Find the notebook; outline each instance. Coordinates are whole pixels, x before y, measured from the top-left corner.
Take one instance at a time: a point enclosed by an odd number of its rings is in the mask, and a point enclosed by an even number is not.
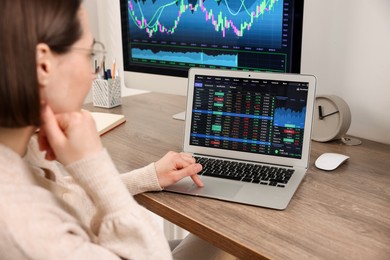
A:
[[[125,122],[126,120],[125,116],[120,114],[115,114],[100,112],[91,112],[91,114],[94,118],[97,130],[100,136],[104,134],[112,129]]]
[[[311,75],[265,72],[253,72],[200,68],[190,68],[189,73],[184,140],[183,151],[191,154],[205,167],[199,175],[205,186],[199,189],[190,178],[185,178],[173,185],[165,188],[166,191],[181,193],[282,210],[286,208],[305,175],[309,164],[310,146],[316,79]]]

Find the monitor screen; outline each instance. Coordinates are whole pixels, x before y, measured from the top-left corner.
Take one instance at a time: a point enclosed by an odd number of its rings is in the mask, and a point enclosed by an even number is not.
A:
[[[121,7],[122,38],[124,70],[129,71],[184,77],[188,77],[188,68],[193,67],[204,67],[254,71],[291,72],[300,73],[302,31],[303,9],[303,0],[120,0]]]

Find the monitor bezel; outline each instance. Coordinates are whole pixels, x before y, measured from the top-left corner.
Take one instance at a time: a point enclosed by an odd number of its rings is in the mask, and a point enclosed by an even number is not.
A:
[[[129,38],[128,29],[128,17],[127,10],[128,0],[120,0],[121,25],[122,41],[122,50],[124,71],[133,72],[137,72],[151,74],[170,76],[179,77],[188,77],[188,70],[191,68],[184,69],[180,69],[176,68],[174,69],[170,68],[143,66],[130,63],[128,55],[129,47],[127,43]],[[291,70],[285,72],[290,73],[300,73],[301,71],[302,38],[303,34],[303,20],[304,4],[304,0],[294,0],[293,11],[294,16],[292,44],[291,66]]]

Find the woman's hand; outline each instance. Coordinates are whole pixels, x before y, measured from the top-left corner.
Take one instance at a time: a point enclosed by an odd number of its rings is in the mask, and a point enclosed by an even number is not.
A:
[[[50,107],[46,105],[41,111],[43,124],[40,129],[38,139],[40,150],[46,151],[46,159],[51,160],[56,159],[63,164],[66,165],[87,157],[99,152],[103,149],[100,138],[97,132],[94,120],[90,113],[88,111],[82,110],[78,112],[74,112],[54,115],[54,114]]]
[[[155,164],[157,175],[158,180],[161,187],[163,188],[173,184],[185,177],[190,176],[196,185],[200,187],[204,187],[202,182],[197,174],[199,172],[202,170],[202,166],[200,164],[196,163],[194,158],[190,154],[171,152],[173,151],[169,152],[163,157],[158,161]]]

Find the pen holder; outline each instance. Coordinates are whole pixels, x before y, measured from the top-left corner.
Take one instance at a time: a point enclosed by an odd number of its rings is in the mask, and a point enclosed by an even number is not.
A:
[[[120,78],[116,77],[115,79],[95,79],[93,82],[92,87],[93,105],[97,107],[112,108],[121,105],[121,85]]]

